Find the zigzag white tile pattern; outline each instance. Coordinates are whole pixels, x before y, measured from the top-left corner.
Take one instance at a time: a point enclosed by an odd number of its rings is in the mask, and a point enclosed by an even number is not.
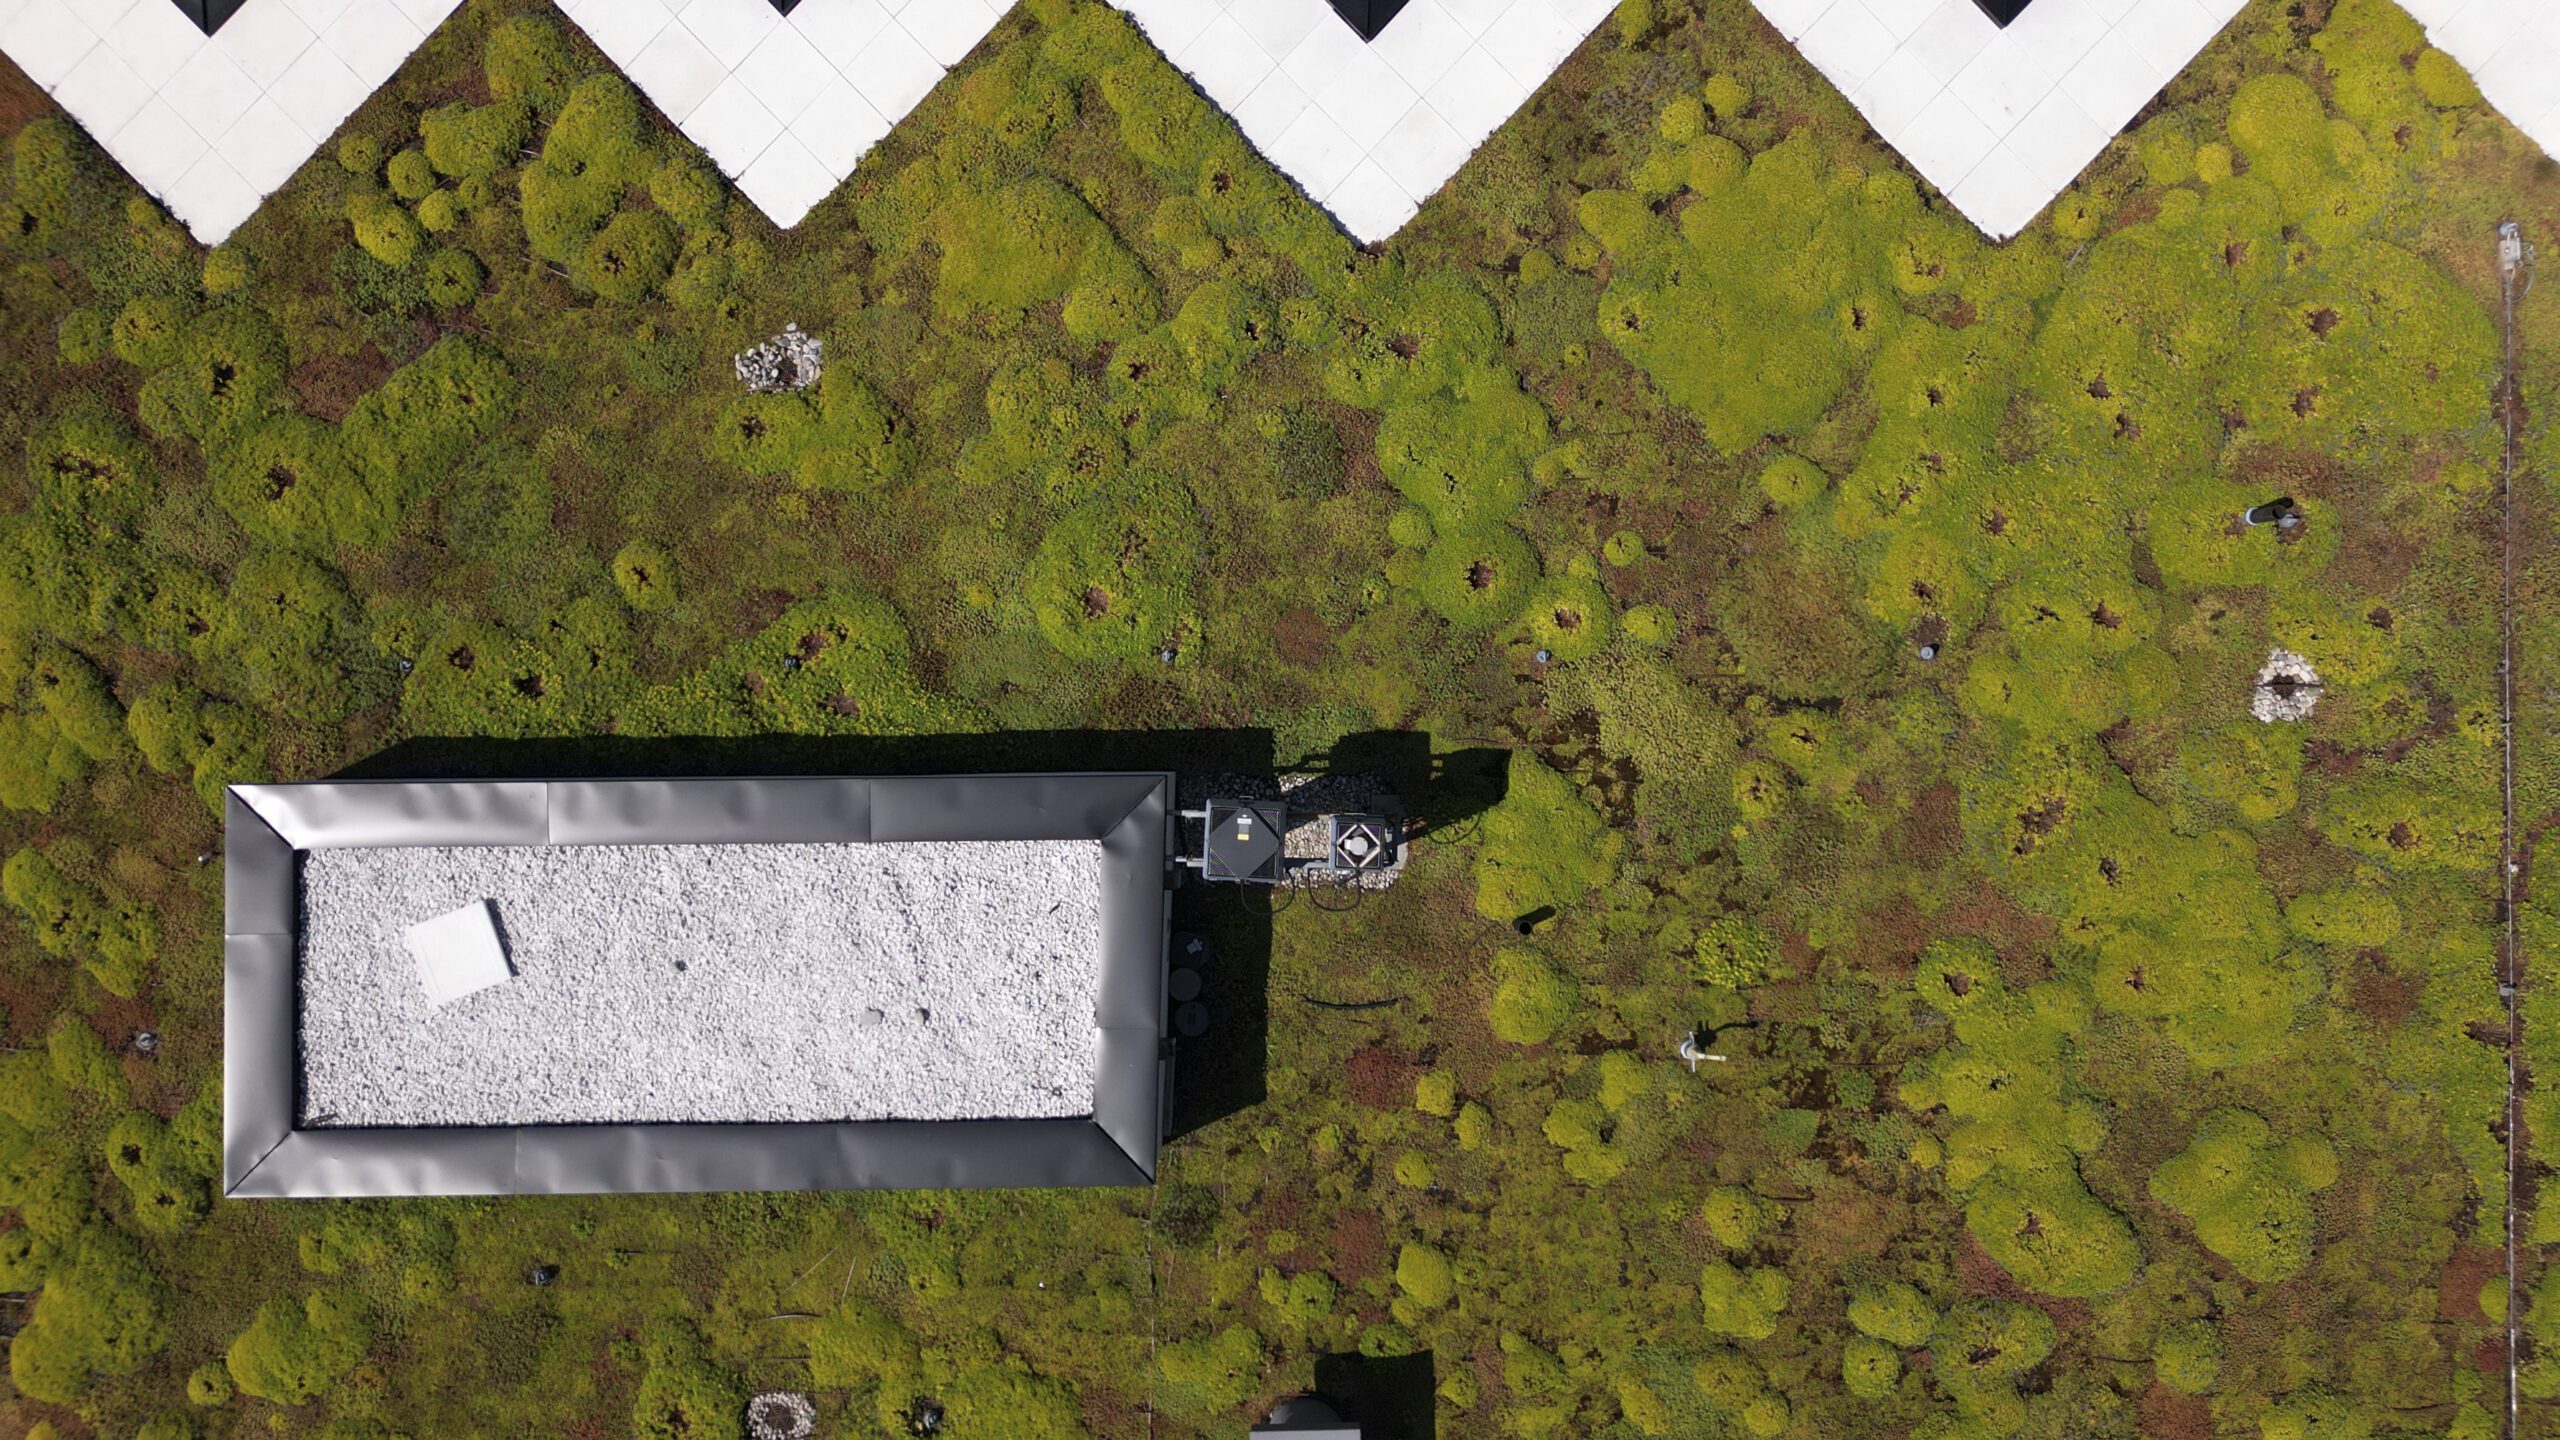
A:
[[[1877,132],[1988,235],[2002,240],[2020,231],[2102,151],[2109,140],[2241,10],[2246,0],[2036,0],[2005,30],[1996,27],[1971,0],[1752,0],[1762,14],[1847,96]]]
[[[2426,27],[2429,41],[2452,56],[2471,72],[2485,99],[2549,154],[2560,155],[2560,7],[2549,0],[2403,0],[2404,7]]]
[[[661,110],[720,166],[776,225],[789,229],[836,189],[870,148],[915,107],[1009,10],[1012,0],[802,0],[786,18],[764,0],[562,0],[562,8]]]
[[[1402,227],[1504,121],[1514,114],[1614,8],[1618,0],[1413,0],[1368,44],[1322,0],[1116,0],[1160,49],[1230,116],[1259,151],[1364,244],[1382,240]]]
[[[1394,234],[1614,9],[1615,0],[1413,0],[1373,43],[1363,43],[1323,0],[1115,0],[1275,164],[1365,243]],[[0,47],[205,244],[224,240],[457,8],[461,0],[251,0],[211,39],[164,0],[0,0]],[[2240,9],[2245,0],[2038,0],[2004,32],[1967,0],[1753,0],[1761,12],[1847,95],[1883,137],[1995,239],[2021,230]],[[794,226],[999,22],[1008,0],[805,0],[786,18],[763,0],[561,0],[563,10],[780,226]],[[2472,71],[2489,101],[2547,151],[2560,155],[2560,5],[2538,0],[2402,0],[2436,43]]]
[[[96,141],[205,244],[219,244],[326,141],[344,119],[389,78],[461,0],[249,0],[214,37],[206,37],[168,0],[0,0],[0,49],[58,102]]]

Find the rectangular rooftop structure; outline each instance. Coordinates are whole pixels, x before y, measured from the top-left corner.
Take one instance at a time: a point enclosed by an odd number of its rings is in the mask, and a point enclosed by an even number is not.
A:
[[[1147,773],[523,782],[349,782],[233,787],[226,806],[225,1192],[234,1198],[1149,1184],[1162,1134],[1173,777]],[[433,1004],[402,938],[410,926],[487,901],[512,974],[443,1005]]]

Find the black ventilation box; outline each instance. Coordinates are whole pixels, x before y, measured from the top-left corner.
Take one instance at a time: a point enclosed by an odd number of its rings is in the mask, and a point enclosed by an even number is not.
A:
[[[1274,801],[1211,800],[1206,808],[1203,848],[1203,875],[1206,880],[1236,883],[1278,884],[1281,878],[1287,811],[1281,803]]]
[[[2019,17],[2028,7],[2032,0],[1974,0],[1975,4],[1999,27],[2005,28]]]
[[[1334,9],[1365,41],[1373,41],[1405,6],[1408,0],[1330,0]]]
[[[173,0],[177,7],[188,20],[209,36],[219,30],[244,4],[246,0]]]

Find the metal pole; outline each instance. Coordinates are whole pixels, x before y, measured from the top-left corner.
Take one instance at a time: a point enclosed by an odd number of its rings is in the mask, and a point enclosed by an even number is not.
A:
[[[2500,987],[2507,1019],[2506,1052],[2507,1084],[2505,1107],[2506,1412],[2504,1435],[2516,1440],[2520,1423],[2520,1233],[2518,1209],[2523,1120],[2520,1101],[2522,1004],[2515,910],[2517,872],[2514,797],[2514,593],[2515,553],[2513,486],[2518,446],[2520,359],[2515,317],[2521,288],[2527,281],[2528,254],[2519,224],[2508,220],[2499,226],[2499,256],[2503,317],[2503,372],[2499,395],[2504,446],[2501,480],[2501,656],[2500,660],[2502,801],[2500,856],[2503,934]]]

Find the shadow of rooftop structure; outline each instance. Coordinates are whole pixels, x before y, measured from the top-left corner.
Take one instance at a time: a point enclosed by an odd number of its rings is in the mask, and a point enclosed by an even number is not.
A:
[[[1346,1420],[1359,1424],[1362,1440],[1436,1440],[1436,1380],[1434,1355],[1427,1351],[1407,1355],[1371,1356],[1351,1352],[1318,1357],[1314,1369],[1315,1392],[1335,1405]]]
[[[1138,730],[1068,729],[890,736],[594,736],[509,739],[471,736],[429,736],[400,741],[329,776],[339,780],[489,780],[939,774],[1153,770],[1176,771],[1185,805],[1198,803],[1194,790],[1224,776],[1267,783],[1280,774],[1367,775],[1397,797],[1409,820],[1410,838],[1463,839],[1504,792],[1509,752],[1491,747],[1436,751],[1428,733],[1373,730],[1346,736],[1315,755],[1282,756],[1268,728],[1201,728]],[[1273,897],[1244,887],[1206,884],[1188,872],[1176,872],[1172,920],[1177,967],[1187,938],[1197,936],[1207,949],[1197,966],[1211,1027],[1198,1039],[1176,1039],[1167,1141],[1259,1104],[1267,1097]]]

